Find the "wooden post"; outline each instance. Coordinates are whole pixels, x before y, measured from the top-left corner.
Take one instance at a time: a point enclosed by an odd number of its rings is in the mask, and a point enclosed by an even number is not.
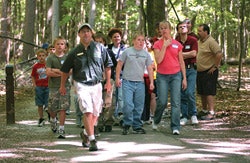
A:
[[[6,72],[6,120],[7,124],[14,124],[15,122],[15,117],[14,100],[14,84],[13,69],[13,65],[7,65],[5,70]]]

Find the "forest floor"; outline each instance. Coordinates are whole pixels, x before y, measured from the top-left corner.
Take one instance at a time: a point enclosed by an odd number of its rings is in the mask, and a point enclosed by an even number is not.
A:
[[[15,124],[6,125],[5,95],[0,95],[0,162],[250,162],[250,104],[249,100],[250,96],[250,67],[244,67],[242,83],[240,91],[236,91],[237,85],[237,68],[233,67],[220,74],[218,93],[216,97],[216,119],[211,121],[200,121],[199,125],[195,126],[189,125],[182,127],[180,135],[176,137],[172,135],[169,129],[169,117],[166,117],[163,121],[159,132],[152,131],[151,126],[144,126],[147,131],[147,135],[134,135],[122,136],[120,127],[114,127],[112,133],[101,133],[101,137],[98,140],[98,145],[101,149],[97,152],[89,152],[81,147],[81,142],[79,134],[80,130],[75,124],[75,118],[74,107],[72,106],[71,113],[66,120],[66,131],[67,139],[61,140],[57,139],[54,134],[50,131],[49,123],[47,121],[45,127],[37,127],[37,110],[34,104],[34,94],[32,88],[22,87],[15,89]],[[197,95],[197,108],[201,109],[201,103]],[[3,86],[1,91],[4,92]]]

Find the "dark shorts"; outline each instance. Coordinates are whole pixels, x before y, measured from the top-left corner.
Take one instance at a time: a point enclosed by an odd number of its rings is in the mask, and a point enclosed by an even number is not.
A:
[[[49,90],[49,88],[47,87],[41,87],[37,86],[36,88],[35,86],[35,102],[36,106],[46,106],[47,108],[48,104]]]
[[[208,74],[208,72],[209,70],[201,72],[197,72],[197,93],[201,95],[214,95],[212,96],[216,95],[216,86],[218,78],[218,69],[214,71],[213,74]]]

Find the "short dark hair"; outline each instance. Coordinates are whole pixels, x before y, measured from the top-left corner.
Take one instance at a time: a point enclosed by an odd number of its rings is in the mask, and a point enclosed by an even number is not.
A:
[[[185,20],[184,21],[180,21],[177,25],[176,28],[177,32],[178,30],[179,25],[184,24],[186,24]]]
[[[108,35],[111,39],[112,37],[115,33],[119,33],[119,34],[122,38],[122,30],[118,28],[112,28],[108,33]]]
[[[207,31],[208,36],[210,33],[210,29],[208,25],[206,24],[202,24],[200,25],[199,26],[199,27],[203,27],[203,31]]]
[[[99,31],[95,33],[94,38],[102,38],[106,45],[107,41],[107,40],[104,34],[100,31]]]

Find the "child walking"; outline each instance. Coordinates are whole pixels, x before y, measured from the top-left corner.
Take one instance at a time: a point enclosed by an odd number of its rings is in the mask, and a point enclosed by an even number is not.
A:
[[[35,89],[35,103],[37,107],[38,105],[38,112],[39,116],[38,125],[40,127],[44,126],[45,120],[43,117],[43,108],[46,108],[48,105],[49,88],[48,87],[48,78],[46,74],[45,59],[46,61],[47,54],[46,50],[42,49],[38,49],[36,52],[36,57],[37,55],[38,62],[33,65],[31,75],[33,86]]]
[[[61,81],[61,77],[62,73],[60,69],[64,62],[66,58],[65,50],[66,48],[66,40],[62,37],[58,36],[54,41],[53,44],[55,49],[55,53],[48,56],[46,63],[46,72],[49,77],[49,90],[50,88],[48,107],[51,117],[51,128],[53,132],[57,132],[57,115],[59,112],[59,123],[58,138],[65,139],[65,132],[64,127],[66,116],[66,109],[68,109],[70,104],[70,83],[68,79],[66,82],[66,86],[67,92],[66,94],[62,96],[59,91]]]
[[[124,115],[123,120],[123,130],[122,134],[125,135],[129,134],[129,128],[132,127],[133,133],[138,134],[146,134],[145,130],[142,128],[143,124],[141,118],[144,106],[145,96],[144,70],[147,69],[149,77],[150,85],[150,90],[154,90],[153,72],[152,65],[153,61],[150,55],[147,51],[143,49],[145,41],[145,38],[143,34],[136,34],[133,40],[133,47],[127,48],[121,55],[118,60],[118,63],[116,69],[116,86],[119,87],[122,85],[122,89],[124,101],[123,114]],[[121,84],[120,75],[123,66],[122,84]]]

